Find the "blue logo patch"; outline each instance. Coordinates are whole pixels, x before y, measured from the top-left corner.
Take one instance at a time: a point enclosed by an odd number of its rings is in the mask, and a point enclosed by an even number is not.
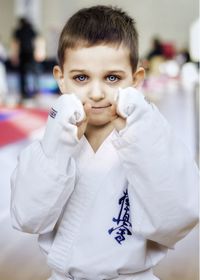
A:
[[[120,205],[120,210],[117,218],[114,217],[112,220],[115,224],[116,222],[116,227],[112,227],[112,228],[108,230],[108,232],[111,236],[111,234],[115,234],[115,240],[121,245],[124,240],[125,242],[126,236],[127,235],[132,235],[132,225],[130,221],[130,207],[128,194],[128,190],[127,188],[124,192],[123,190],[123,195],[119,200],[118,204]]]

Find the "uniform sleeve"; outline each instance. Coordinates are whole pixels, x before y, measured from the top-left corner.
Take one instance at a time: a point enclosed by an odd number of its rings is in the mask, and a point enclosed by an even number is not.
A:
[[[52,231],[61,213],[63,208],[73,191],[75,182],[75,163],[73,158],[66,154],[66,161],[62,160],[62,165],[54,158],[48,158],[44,153],[40,142],[36,141],[26,148],[19,157],[18,164],[11,178],[11,212],[12,224],[16,229],[30,233],[44,233]]]
[[[11,209],[11,214],[14,227],[25,232],[36,233],[44,233],[52,231],[62,212],[63,208],[67,202],[74,188],[75,182],[76,166],[75,168],[74,154],[80,149],[80,142],[77,136],[77,130],[76,121],[81,120],[84,116],[84,110],[81,101],[72,94],[62,94],[55,102],[49,113],[45,132],[40,142],[35,142],[25,149],[20,155],[18,165],[12,177],[11,184],[12,188]]]
[[[176,242],[184,237],[196,224],[198,220],[198,185],[199,173],[196,165],[193,159],[184,145],[175,135],[167,122],[154,105],[150,104],[146,104],[142,109],[138,108],[136,103],[136,110],[127,119],[127,123],[126,127],[114,136],[113,143],[118,153],[124,168],[129,184],[128,191],[129,195],[131,215],[133,232],[143,236],[146,239],[154,241],[170,248],[172,248]]]

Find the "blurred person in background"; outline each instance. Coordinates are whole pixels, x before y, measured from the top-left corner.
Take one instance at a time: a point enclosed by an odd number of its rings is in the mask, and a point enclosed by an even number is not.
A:
[[[161,62],[162,63],[164,61],[164,57],[163,52],[162,42],[159,37],[155,36],[154,36],[151,41],[150,49],[149,50],[143,60],[143,63],[148,75],[158,75],[160,74],[158,69]]]
[[[156,76],[160,75],[160,65],[164,62],[174,59],[176,52],[175,46],[173,42],[170,42],[162,41],[159,37],[155,36],[152,39],[152,41],[150,49],[145,58],[145,67],[150,75]]]
[[[150,60],[154,57],[157,56],[162,56],[163,54],[162,44],[160,39],[158,37],[154,37],[152,40],[152,46],[148,54],[147,55],[147,59]]]
[[[31,96],[27,80],[29,72],[30,74],[31,72],[34,76],[34,90],[33,94],[37,93],[37,83],[35,78],[37,78],[37,68],[36,63],[34,57],[35,41],[37,36],[37,32],[34,29],[30,22],[25,18],[20,18],[19,21],[18,27],[14,30],[13,35],[15,50],[15,57],[13,62],[18,65],[19,69],[20,81],[20,92],[21,94],[20,103],[24,100],[29,99]]]

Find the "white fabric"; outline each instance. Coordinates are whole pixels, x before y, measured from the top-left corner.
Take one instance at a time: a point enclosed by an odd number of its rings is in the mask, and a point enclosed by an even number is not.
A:
[[[0,60],[0,102],[2,97],[3,99],[7,96],[5,96],[8,92],[8,87],[7,83],[6,70],[5,66]]]
[[[82,121],[85,116],[84,110],[81,101],[73,94],[62,94],[57,100],[54,105],[51,109],[48,119],[44,136],[41,143],[44,151],[47,157],[53,158],[55,161],[59,161],[59,164],[65,168],[66,158],[67,153],[68,149],[72,150],[73,147],[75,147],[78,141],[77,134],[77,128],[76,123]]]
[[[125,118],[129,117],[132,114],[136,112],[137,108],[139,108],[140,113],[143,114],[143,112],[147,111],[148,103],[143,99],[145,99],[144,96],[135,88],[130,87],[123,89],[119,89],[119,91],[116,97],[117,104],[118,104],[117,108],[118,114]]]
[[[71,276],[63,276],[63,274],[56,273],[52,273],[54,274],[47,280],[90,280],[86,278],[78,278]],[[138,274],[130,275],[120,275],[116,278],[108,278],[108,280],[141,280],[141,273],[136,273]],[[149,269],[146,271],[142,272],[142,280],[158,280],[158,278],[153,275],[152,270],[153,269]],[[96,278],[92,278],[94,279],[89,279],[92,280],[96,280]]]
[[[128,111],[127,124],[125,128],[118,133],[115,129],[105,140],[95,154],[84,136],[70,145],[64,145],[62,159],[46,156],[40,143],[36,141],[21,153],[18,165],[12,177],[12,194],[11,211],[13,226],[19,230],[40,234],[39,241],[42,248],[47,255],[48,264],[54,271],[54,275],[50,280],[68,279],[70,275],[76,280],[85,279],[91,280],[116,279],[145,280],[145,271],[148,271],[148,280],[156,280],[150,269],[164,257],[168,248],[173,248],[174,244],[188,233],[198,221],[198,208],[197,204],[198,190],[198,170],[193,160],[182,143],[174,134],[166,121],[161,115],[155,106],[146,102],[142,94],[133,91],[134,107],[132,112]],[[125,91],[122,99],[118,98],[118,109],[126,111],[126,107],[120,105],[120,99],[125,104],[124,95],[129,101],[131,89]],[[65,162],[63,169],[63,160],[66,153]]]

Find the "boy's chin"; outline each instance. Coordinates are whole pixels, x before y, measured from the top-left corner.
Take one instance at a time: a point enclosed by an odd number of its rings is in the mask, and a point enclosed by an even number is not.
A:
[[[95,126],[99,127],[107,125],[112,121],[110,120],[94,118],[90,118],[88,122],[89,125],[91,126]]]

